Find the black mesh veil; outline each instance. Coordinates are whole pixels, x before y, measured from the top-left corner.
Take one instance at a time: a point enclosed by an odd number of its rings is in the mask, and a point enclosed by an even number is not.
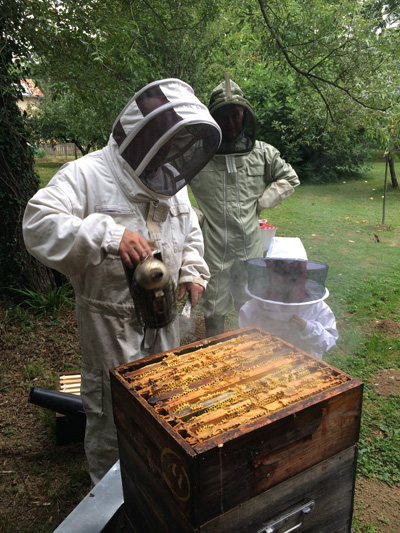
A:
[[[179,80],[170,79],[152,83],[137,93],[114,124],[113,135],[118,144],[120,153],[133,169],[146,187],[159,194],[170,196],[174,194],[184,186],[202,169],[215,153],[221,141],[221,131],[205,106],[196,98],[191,87]]]
[[[246,270],[248,275],[248,293],[260,299],[268,301],[290,304],[296,304],[310,302],[323,299],[327,296],[327,290],[325,285],[328,269],[328,265],[321,262],[296,259],[264,258],[249,259],[245,263]]]

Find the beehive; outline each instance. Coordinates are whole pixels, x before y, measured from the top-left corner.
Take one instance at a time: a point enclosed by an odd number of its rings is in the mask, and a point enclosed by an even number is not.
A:
[[[276,338],[256,328],[246,328],[121,366],[111,371],[114,416],[118,433],[125,502],[137,506],[140,500],[143,511],[152,506],[151,494],[157,494],[158,520],[157,527],[161,527],[167,516],[184,531],[190,531],[294,476],[352,446],[358,439],[361,409],[362,383],[348,375]]]

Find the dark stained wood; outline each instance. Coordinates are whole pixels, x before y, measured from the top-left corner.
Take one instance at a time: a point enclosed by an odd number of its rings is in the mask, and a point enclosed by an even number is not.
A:
[[[121,465],[123,484],[126,492],[124,505],[127,531],[133,533],[161,532],[166,533],[233,533],[256,533],[283,514],[310,501],[314,503],[310,514],[304,514],[293,522],[288,523],[284,531],[301,521],[301,526],[294,531],[301,533],[350,533],[352,516],[356,465],[356,447],[352,446],[336,455],[222,514],[215,518],[196,527],[187,522],[186,518],[177,512],[177,508],[166,499],[162,489],[139,458],[135,469],[131,465]]]
[[[231,533],[234,529],[235,533],[255,533],[260,530],[262,526],[302,503],[314,501],[315,505],[312,511],[302,517],[302,525],[295,532],[320,533],[349,533],[351,529],[356,463],[356,447],[353,446],[274,487],[212,520],[199,528],[200,533]],[[289,529],[289,524],[284,530]]]
[[[303,472],[352,447],[358,441],[361,413],[363,383],[322,362],[318,362],[337,376],[345,377],[340,384],[244,425],[192,446],[185,439],[183,430],[177,431],[133,387],[135,375],[140,375],[139,370],[150,364],[161,363],[168,352],[110,370],[114,415],[119,440],[121,467],[125,501],[132,512],[131,522],[135,523],[133,516],[151,511],[155,521],[160,525],[171,520],[181,528],[172,531],[202,531],[206,523],[211,522],[278,486],[290,481]],[[254,328],[240,330],[173,350],[176,355],[187,354],[201,347],[212,345]],[[282,342],[282,358],[294,347]],[[122,377],[128,373],[134,378],[129,384]]]

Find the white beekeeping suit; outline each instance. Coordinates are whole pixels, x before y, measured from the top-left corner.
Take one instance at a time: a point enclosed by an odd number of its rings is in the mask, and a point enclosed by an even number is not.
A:
[[[24,239],[29,252],[46,265],[67,275],[75,289],[77,318],[82,350],[82,375],[81,394],[87,418],[85,445],[92,480],[95,484],[118,459],[116,433],[113,421],[109,377],[109,368],[179,346],[180,342],[178,319],[162,329],[145,330],[136,317],[121,259],[126,266],[137,264],[141,247],[161,251],[162,259],[169,269],[173,283],[190,291],[201,291],[209,280],[209,270],[203,258],[203,241],[197,218],[192,209],[185,186],[213,155],[220,142],[221,134],[218,126],[187,84],[174,78],[151,83],[135,94],[115,122],[106,147],[64,166],[28,203],[23,222]],[[180,168],[181,157],[195,144],[196,149]],[[125,259],[121,251],[128,235],[131,239],[126,248]]]
[[[248,326],[256,326],[321,359],[323,354],[335,345],[338,338],[334,314],[324,301],[330,293],[324,286],[328,268],[327,264],[307,260],[304,248],[299,239],[281,238],[273,238],[266,258],[248,260],[245,265],[248,272],[248,283],[245,290],[252,298],[242,306],[239,312],[239,324],[241,328]]]

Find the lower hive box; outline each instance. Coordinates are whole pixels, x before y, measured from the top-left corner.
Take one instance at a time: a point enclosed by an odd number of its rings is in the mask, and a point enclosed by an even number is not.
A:
[[[147,531],[207,531],[206,525],[250,501],[255,502],[271,489],[302,473],[306,477],[309,469],[347,450],[354,459],[354,444],[358,441],[362,398],[362,383],[328,364],[257,328],[245,328],[123,365],[110,371],[114,415],[118,436],[126,515],[131,524],[145,521]],[[354,472],[354,460],[346,471]]]

